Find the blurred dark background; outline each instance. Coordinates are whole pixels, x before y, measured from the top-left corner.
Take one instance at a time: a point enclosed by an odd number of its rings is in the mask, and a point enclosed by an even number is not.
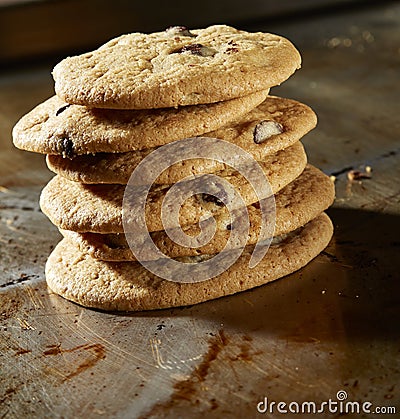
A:
[[[0,64],[2,68],[17,64],[40,60],[46,57],[58,58],[69,54],[78,53],[98,46],[107,40],[123,33],[134,32],[149,32],[162,30],[171,25],[183,25],[193,28],[198,28],[218,23],[230,24],[242,29],[257,30],[259,26],[262,30],[271,27],[271,31],[279,32],[279,24],[291,20],[308,20],[321,15],[327,15],[349,9],[360,9],[377,5],[382,5],[383,1],[353,0],[248,0],[205,0],[193,3],[182,0],[154,0],[150,1],[108,0],[0,0]]]

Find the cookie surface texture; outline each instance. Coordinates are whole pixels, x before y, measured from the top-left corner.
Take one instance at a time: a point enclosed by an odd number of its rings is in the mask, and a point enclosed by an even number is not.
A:
[[[223,128],[204,134],[206,137],[217,138],[238,146],[242,148],[252,155],[255,160],[262,161],[268,156],[288,147],[294,144],[315,126],[317,121],[315,114],[308,106],[292,100],[269,96],[262,104]],[[132,172],[140,162],[144,158],[156,148],[123,153],[100,153],[93,155],[82,155],[71,159],[51,154],[47,158],[47,163],[50,170],[71,180],[86,183],[105,183],[126,184]],[[183,177],[196,174],[215,172],[224,168],[220,162],[203,159],[193,159],[189,161],[184,161],[177,166],[167,169],[156,183],[174,183]],[[262,143],[254,143],[254,137],[258,126],[263,126],[264,121],[278,124],[282,131],[277,134],[269,136]],[[93,144],[94,149],[100,147],[99,142],[107,140],[107,148],[114,140],[104,133],[104,137],[89,136],[91,141],[99,140]],[[199,137],[197,152],[207,155],[207,147],[203,146]],[[54,147],[58,147],[59,139],[54,139]],[[74,137],[74,145],[79,137]],[[40,137],[34,136],[33,141]],[[120,143],[116,146],[121,149]]]
[[[59,243],[50,256],[46,265],[46,277],[49,287],[56,293],[83,306],[116,311],[137,311],[189,305],[198,303],[232,294],[265,284],[276,279],[283,277],[303,267],[315,257],[328,245],[333,233],[332,223],[326,214],[322,214],[294,234],[286,238],[280,243],[270,246],[267,253],[258,265],[252,269],[248,266],[252,248],[247,246],[239,259],[226,271],[212,279],[196,283],[180,283],[164,280],[150,273],[137,262],[107,262],[95,260],[88,255],[80,253],[75,246],[64,239]]]
[[[215,130],[243,116],[263,102],[267,96],[268,90],[264,90],[239,98],[213,104],[164,109],[148,110],[125,110],[91,109],[84,106],[70,105],[55,96],[40,104],[20,119],[13,130],[13,141],[16,146],[25,150],[54,155],[63,155],[68,158],[82,154],[101,152],[109,152],[114,153],[145,149],[162,145],[183,138],[199,135],[205,132]]]
[[[265,33],[250,33],[222,25],[214,25],[205,29],[182,31],[177,27],[151,34],[134,33],[121,36],[108,42],[95,51],[64,59],[54,69],[55,90],[58,96],[69,103],[98,107],[125,109],[141,109],[158,108],[218,102],[242,96],[278,85],[287,79],[301,65],[301,56],[291,42],[277,35]]]
[[[334,199],[334,185],[330,178],[315,167],[308,165],[300,176],[275,195],[276,214],[274,235],[277,236],[289,233],[304,225],[316,217],[330,206]],[[87,253],[96,259],[110,261],[125,261],[136,260],[131,251],[123,233],[116,234],[77,233],[72,231],[62,230],[63,236],[78,246],[81,252]],[[229,238],[230,231],[229,226],[231,221],[228,213],[216,214],[216,231],[212,240],[204,246],[197,248],[184,247],[174,243],[164,231],[155,232],[150,235],[157,247],[166,255],[173,258],[184,256],[195,256],[199,254],[219,253],[224,247]],[[247,239],[247,244],[254,244],[258,241],[262,220],[262,216],[257,203],[247,207],[250,224],[249,235]],[[188,226],[182,230],[187,234],[193,236],[200,233],[197,226]]]
[[[123,232],[122,217],[122,205],[125,189],[124,185],[89,185],[70,181],[57,175],[46,185],[41,194],[40,203],[42,211],[46,214],[55,225],[63,229],[81,232],[116,233]],[[306,165],[306,155],[302,146],[296,145],[268,157],[260,164],[270,184],[272,193],[276,193],[301,174]],[[196,223],[205,210],[214,213],[220,211],[221,207],[218,203],[206,202],[197,194],[187,199],[180,208],[181,226]],[[160,214],[163,200],[168,190],[169,185],[155,185],[154,189],[149,193],[148,202],[146,206],[146,219],[148,231],[164,230]],[[242,197],[247,206],[258,201],[258,197],[250,184],[237,171],[227,170],[216,174],[228,181]]]

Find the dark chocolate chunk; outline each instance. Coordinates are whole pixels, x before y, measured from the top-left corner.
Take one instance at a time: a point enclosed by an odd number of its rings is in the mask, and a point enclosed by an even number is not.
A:
[[[223,203],[217,196],[203,193],[202,195],[201,193],[201,198],[204,202],[208,202],[216,204],[217,206],[221,206],[225,205]]]
[[[172,52],[173,53],[183,53],[188,52],[194,55],[196,55],[204,57],[211,57],[215,55],[217,51],[209,47],[205,46],[201,44],[189,44],[191,45],[186,45]]]
[[[229,46],[226,50],[225,52],[228,53],[234,52],[238,52],[240,50],[237,47],[237,43],[235,43],[235,42],[231,40],[227,43]]]
[[[58,116],[63,112],[70,106],[72,105],[69,104],[67,104],[63,106],[56,111],[56,116]]]
[[[218,206],[223,206],[225,201],[227,200],[228,196],[225,190],[221,187],[217,185],[215,185],[217,190],[213,194],[209,194],[205,193],[200,194],[201,199],[205,202],[208,202],[216,204]]]
[[[61,142],[62,155],[65,159],[65,157],[71,159],[74,157],[73,143],[70,139],[64,138],[60,140],[62,141]]]

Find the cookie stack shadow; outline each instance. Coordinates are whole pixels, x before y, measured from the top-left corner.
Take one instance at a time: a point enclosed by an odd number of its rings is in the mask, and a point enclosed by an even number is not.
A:
[[[111,41],[96,51],[63,60],[54,70],[56,94],[21,118],[13,130],[14,144],[21,149],[46,154],[47,167],[57,175],[43,188],[40,200],[41,209],[58,228],[64,237],[51,254],[46,265],[46,279],[50,288],[59,295],[85,306],[108,310],[134,311],[189,305],[246,290],[285,276],[305,266],[327,246],[333,234],[332,224],[324,212],[334,201],[334,186],[330,178],[309,163],[300,139],[316,126],[317,118],[309,107],[296,101],[269,95],[269,89],[283,82],[300,66],[300,55],[289,41],[271,34],[252,34],[219,25],[200,30],[174,27],[160,33],[126,35]],[[151,187],[145,211],[147,228],[155,245],[168,257],[186,263],[199,264],[222,252],[232,232],[231,219],[223,203],[226,193],[217,185],[213,194],[194,194],[184,201],[179,212],[181,228],[190,237],[199,234],[199,219],[205,215],[214,217],[216,229],[213,238],[202,246],[192,248],[176,244],[165,231],[161,218],[161,206],[172,185],[184,178],[189,182],[211,173],[228,181],[240,194],[248,211],[250,228],[242,254],[233,265],[213,278],[201,282],[185,283],[163,279],[145,269],[136,259],[124,234],[123,197],[131,175],[140,162],[161,146],[192,137],[200,156],[174,164],[161,172]],[[219,139],[245,150],[259,165],[268,180],[275,199],[275,229],[270,247],[258,265],[250,269],[249,262],[255,244],[259,241],[263,215],[259,200],[270,196],[258,196],[242,175],[241,170],[204,156],[204,138]]]

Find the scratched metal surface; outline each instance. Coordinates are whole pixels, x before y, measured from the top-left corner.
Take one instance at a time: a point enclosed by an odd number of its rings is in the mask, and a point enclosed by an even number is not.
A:
[[[304,140],[310,160],[328,173],[337,172],[337,199],[330,213],[336,227],[335,237],[326,251],[304,269],[288,278],[242,294],[187,308],[124,315],[88,310],[66,301],[48,291],[44,281],[43,264],[60,235],[39,210],[37,202],[40,189],[50,177],[42,157],[14,150],[10,143],[10,130],[15,121],[30,108],[52,94],[51,65],[1,75],[0,80],[0,288],[0,417],[128,418],[137,417],[256,417],[256,404],[266,397],[274,401],[315,401],[336,400],[337,390],[346,390],[350,401],[369,401],[375,406],[396,406],[399,412],[400,357],[399,206],[399,131],[400,6],[394,4],[368,10],[264,28],[284,33],[297,43],[303,54],[304,68],[274,93],[300,99],[314,107],[319,116],[319,127]],[[352,183],[347,180],[346,170],[366,166],[372,166],[372,178]],[[324,413],[318,417],[335,417],[339,415]],[[264,417],[280,417],[285,415],[275,413]]]

